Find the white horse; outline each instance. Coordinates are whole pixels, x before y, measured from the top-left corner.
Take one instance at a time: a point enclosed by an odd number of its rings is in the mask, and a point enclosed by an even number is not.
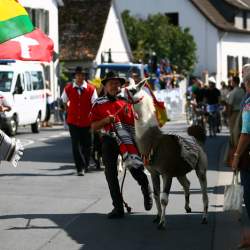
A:
[[[202,219],[203,224],[207,223],[208,202],[206,170],[207,170],[207,157],[204,151],[198,141],[194,140],[194,145],[197,150],[197,160],[194,166],[191,167],[181,156],[181,146],[177,136],[169,134],[164,134],[159,128],[155,113],[155,108],[151,96],[144,90],[145,80],[136,85],[131,85],[121,90],[120,96],[124,98],[129,102],[133,104],[134,110],[137,115],[135,120],[136,140],[140,153],[146,156],[150,155],[151,160],[147,168],[151,174],[152,181],[153,183],[154,195],[158,213],[154,222],[158,223],[158,229],[165,229],[165,212],[169,199],[169,195],[173,177],[177,177],[178,180],[183,187],[185,195],[185,208],[187,213],[191,213],[191,209],[189,205],[190,187],[190,183],[186,176],[186,174],[194,169],[195,170],[201,186],[204,208]],[[163,189],[161,194],[160,185],[160,176],[162,176],[163,184]]]

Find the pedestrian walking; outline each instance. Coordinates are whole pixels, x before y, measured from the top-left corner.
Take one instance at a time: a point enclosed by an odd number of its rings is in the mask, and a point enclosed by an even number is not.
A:
[[[93,104],[97,97],[95,87],[88,83],[85,79],[85,74],[81,67],[77,67],[75,71],[75,78],[72,83],[68,83],[65,88],[63,92],[61,97],[63,101],[66,105],[66,120],[68,125],[72,143],[72,148],[74,160],[77,171],[78,176],[83,176],[88,170],[91,151],[91,140],[90,123],[90,119],[89,115]]]
[[[125,217],[124,216],[123,200],[119,185],[118,177],[117,162],[119,154],[122,154],[125,165],[130,171],[133,177],[141,187],[144,198],[144,206],[146,210],[150,210],[152,206],[151,188],[150,188],[148,179],[143,170],[143,163],[133,140],[134,130],[134,116],[131,105],[126,103],[125,101],[117,98],[121,86],[125,84],[125,79],[119,77],[111,71],[106,76],[102,83],[105,89],[105,96],[97,99],[91,112],[92,128],[95,130],[102,130],[102,156],[105,167],[105,174],[113,203],[114,209],[108,214],[108,218],[113,219]]]
[[[51,115],[51,106],[53,101],[52,100],[52,93],[49,86],[49,82],[47,80],[46,85],[46,94],[45,92],[46,98],[46,113],[44,122],[42,124],[43,127],[50,127],[53,126],[49,123]]]
[[[231,144],[235,147],[235,143],[233,139],[234,137],[233,133],[235,124],[237,119],[240,114],[240,109],[241,103],[245,95],[245,93],[243,89],[239,87],[240,82],[240,78],[238,76],[234,76],[236,77],[233,77],[232,82],[233,90],[229,93],[228,102],[228,109],[229,127],[231,140]]]
[[[11,110],[11,106],[10,104],[4,96],[0,94],[0,112],[7,112]]]
[[[223,109],[221,111],[221,115],[223,124],[227,127],[228,127],[228,106],[227,102],[228,102],[229,89],[227,85],[226,86],[226,82],[222,81],[221,84],[221,90],[220,88],[221,96],[221,105]]]
[[[7,134],[12,136],[13,135],[11,125],[10,123],[9,126],[5,126],[6,122],[5,122],[1,120],[5,119],[5,117],[4,113],[7,112],[11,111],[11,105],[5,97],[1,93],[0,96],[0,128],[4,130]],[[0,83],[1,85],[1,81]]]
[[[17,167],[19,160],[22,158],[24,149],[22,144],[21,144],[20,140],[13,138],[11,138],[0,129],[0,161],[8,161],[15,167]],[[11,105],[6,99],[3,95],[0,95],[0,113],[2,113],[11,111]]]
[[[221,90],[220,88],[221,96],[221,102],[225,102],[226,103],[228,98],[229,92],[230,92],[228,86],[227,86],[225,81],[221,81]]]
[[[232,164],[232,168],[236,171],[240,170],[241,179],[241,183],[243,186],[243,191],[244,189],[243,195],[246,208],[249,219],[250,217],[250,74],[243,78],[246,86],[247,96],[243,102],[242,119],[242,125],[240,137],[237,146],[234,156]],[[244,236],[241,241],[240,248],[250,247],[250,232],[246,232]]]
[[[212,75],[208,80],[209,84],[208,88],[204,90],[204,95],[206,103],[206,110],[208,115],[207,116],[207,121],[209,126],[209,130],[210,136],[215,135],[217,134],[215,133],[220,133],[221,122],[220,111],[220,102],[221,94],[219,90],[216,86],[216,81],[214,77]]]

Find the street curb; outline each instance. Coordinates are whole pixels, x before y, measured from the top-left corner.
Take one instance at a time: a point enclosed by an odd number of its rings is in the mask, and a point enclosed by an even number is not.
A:
[[[222,168],[223,158],[222,156],[225,151],[225,144],[221,146],[220,152],[218,158],[218,166],[217,171],[219,172],[218,175],[217,181],[216,185],[217,185],[214,189],[215,194],[217,190],[219,185],[221,176],[220,169]],[[212,231],[212,239],[211,250],[214,250],[216,246],[216,229],[218,224],[217,219],[218,214],[217,216],[216,212],[212,217],[213,226]],[[215,212],[217,211],[217,206],[221,205],[220,204],[220,202],[218,200],[218,196],[215,196],[214,200],[215,202]]]

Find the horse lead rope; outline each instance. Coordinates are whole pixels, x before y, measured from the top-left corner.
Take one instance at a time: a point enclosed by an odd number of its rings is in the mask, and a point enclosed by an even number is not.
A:
[[[132,209],[124,199],[123,194],[124,185],[126,177],[127,172],[127,168],[125,168],[123,177],[120,189],[121,194],[123,202],[124,205],[128,213],[131,213]],[[129,94],[128,90],[126,89],[127,94],[131,104],[136,104],[140,102],[143,98],[142,96],[137,102],[133,102],[133,100]],[[124,109],[129,105],[127,103],[123,105],[114,115],[115,116],[116,116]],[[115,131],[115,128],[113,124],[113,128]]]

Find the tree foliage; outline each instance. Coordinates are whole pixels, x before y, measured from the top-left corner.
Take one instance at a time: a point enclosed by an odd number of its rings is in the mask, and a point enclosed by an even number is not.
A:
[[[153,15],[149,15],[147,19],[143,19],[136,17],[132,16],[128,10],[125,10],[122,14],[124,24],[128,37],[133,54],[136,61],[142,60],[143,62],[147,62],[151,53],[154,52],[156,53],[158,58],[167,58],[170,60],[171,64],[176,65],[181,72],[191,72],[195,66],[196,60],[196,45],[193,38],[188,28],[183,29],[179,27],[173,25],[169,23],[169,18],[165,15],[159,14]]]

